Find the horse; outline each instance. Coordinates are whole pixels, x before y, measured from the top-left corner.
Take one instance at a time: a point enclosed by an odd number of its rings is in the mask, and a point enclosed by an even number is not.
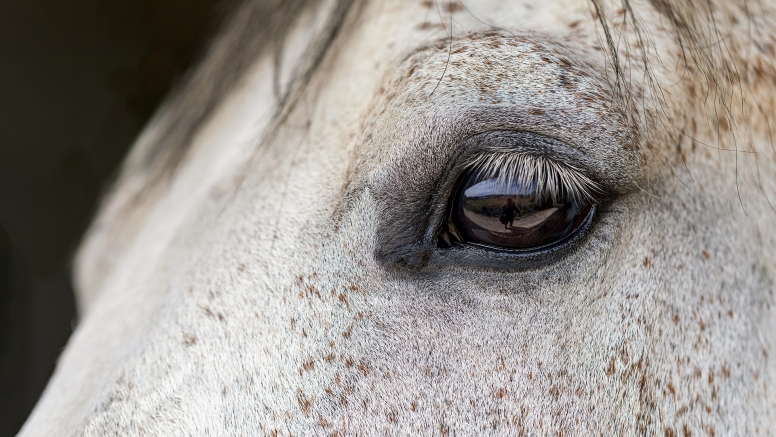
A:
[[[776,5],[753,0],[554,0],[550,1],[382,0],[246,0],[228,18],[199,65],[161,107],[136,142],[77,252],[73,269],[81,318],[40,401],[19,436],[188,435],[274,436],[419,435],[772,435],[776,429],[774,275],[776,264],[776,156],[769,119],[774,110]],[[505,198],[513,221],[508,228],[497,221]]]

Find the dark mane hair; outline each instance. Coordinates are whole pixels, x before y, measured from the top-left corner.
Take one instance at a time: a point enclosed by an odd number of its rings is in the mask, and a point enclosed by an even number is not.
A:
[[[149,183],[171,175],[186,154],[195,135],[223,98],[258,57],[269,52],[274,52],[276,64],[280,62],[280,49],[296,19],[305,11],[322,6],[322,0],[245,0],[237,6],[224,22],[220,34],[213,40],[200,64],[168,98],[155,117],[158,130],[147,144],[135,148],[123,168],[124,173],[142,171],[149,177]],[[705,78],[707,93],[712,93],[725,106],[725,93],[738,79],[733,63],[729,62],[723,36],[715,20],[716,14],[712,0],[650,0],[650,4],[671,24],[674,39],[679,42],[685,67]],[[609,10],[603,0],[590,0],[594,15],[600,24],[603,38],[622,98],[632,99],[626,81],[621,53],[624,45],[619,44],[628,25],[639,40],[640,56],[649,84],[659,97],[661,91],[651,75],[650,63],[651,37],[644,30],[630,0],[621,0],[621,7],[616,11]],[[282,91],[276,87],[276,106],[273,117],[281,117],[292,108],[298,96],[318,67],[342,28],[346,18],[354,8],[355,0],[331,0],[334,4],[321,34],[306,49],[302,65],[294,70],[288,86]],[[622,16],[616,22],[610,18],[615,15]]]

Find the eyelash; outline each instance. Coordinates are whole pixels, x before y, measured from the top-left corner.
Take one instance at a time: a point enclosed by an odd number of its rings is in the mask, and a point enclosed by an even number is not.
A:
[[[475,156],[467,162],[462,175],[472,171],[478,171],[482,173],[484,178],[498,178],[505,186],[515,183],[530,185],[535,184],[540,198],[556,201],[565,197],[569,197],[590,203],[596,203],[596,199],[605,192],[600,185],[585,175],[578,169],[567,164],[562,164],[544,157],[530,154],[511,151],[496,151]]]

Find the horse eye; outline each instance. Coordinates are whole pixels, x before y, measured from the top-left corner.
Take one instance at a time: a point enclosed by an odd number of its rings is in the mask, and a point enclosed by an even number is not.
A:
[[[462,180],[453,200],[450,217],[439,236],[441,247],[452,245],[453,241],[503,250],[518,251],[533,250],[560,242],[569,237],[583,225],[592,214],[594,209],[592,204],[582,199],[577,199],[568,194],[548,195],[536,183],[517,180],[506,180],[498,175],[486,174],[475,169],[470,171]]]

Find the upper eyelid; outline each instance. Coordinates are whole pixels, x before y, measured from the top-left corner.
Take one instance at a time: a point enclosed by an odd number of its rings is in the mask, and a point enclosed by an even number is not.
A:
[[[599,182],[586,159],[571,147],[555,139],[530,132],[518,131],[493,131],[482,133],[469,138],[464,142],[474,142],[481,143],[480,147],[473,147],[473,156],[459,166],[456,172],[461,173],[486,165],[489,171],[502,173],[504,170],[513,172],[507,175],[513,179],[526,178],[540,178],[536,183],[550,183],[553,176],[561,185],[557,187],[545,187],[551,191],[562,189],[581,200],[594,201],[596,197],[608,195],[610,190],[605,183]],[[539,187],[540,192],[545,188]],[[526,173],[519,174],[520,170]],[[515,166],[519,168],[509,168]]]
[[[458,146],[468,137],[490,131],[520,131],[531,132],[560,141],[579,152],[573,161],[587,163],[586,169],[613,194],[631,191],[640,175],[644,157],[641,150],[641,131],[635,112],[621,105],[605,76],[563,46],[533,34],[515,33],[509,37],[490,34],[464,36],[456,41],[466,41],[466,50],[456,50],[455,56],[467,57],[464,63],[448,58],[447,45],[418,49],[402,60],[384,80],[370,115],[366,117],[364,139],[349,173],[347,185],[359,184],[358,179],[369,178],[366,173],[383,173],[382,169],[370,170],[369,161],[415,161],[425,156],[442,157],[437,164],[449,171],[449,164],[459,153]],[[527,69],[545,69],[548,73],[541,83],[520,77]],[[575,84],[553,83],[553,74],[567,75],[568,71],[574,71]],[[440,81],[441,72],[448,62],[452,64],[449,73]],[[477,59],[492,60],[484,69]],[[532,65],[523,65],[521,58],[530,58]],[[604,95],[612,96],[611,100],[602,100]],[[456,76],[455,82],[444,78]]]
[[[547,157],[515,152],[492,152],[479,156],[467,166],[470,171],[477,171],[488,179],[496,179],[504,186],[515,184],[524,186],[531,185],[536,187],[537,196],[544,198],[559,199],[568,196],[580,200],[594,202],[597,195],[601,193],[600,184],[572,166],[561,163]]]
[[[470,168],[473,161],[497,154],[522,154],[544,158],[579,175],[581,179],[589,180],[587,187],[590,193],[594,192],[598,195],[607,196],[630,191],[630,185],[621,183],[624,172],[612,171],[612,166],[600,157],[582,150],[576,146],[539,132],[514,129],[493,129],[471,135],[453,144],[442,146],[458,151],[451,158],[452,164],[448,170],[449,174],[460,174]],[[621,159],[614,163],[629,168],[638,167],[635,160]],[[541,130],[535,125],[535,130]]]
[[[387,82],[393,84],[395,102],[404,101],[402,89],[409,92],[403,110],[413,107],[434,117],[431,125],[451,127],[449,135],[458,139],[449,143],[450,147],[470,135],[491,130],[531,131],[566,143],[598,162],[602,174],[598,175],[617,191],[627,191],[638,176],[642,165],[640,120],[637,109],[621,98],[621,86],[608,82],[606,74],[595,67],[578,52],[535,34],[515,33],[509,36],[489,33],[466,35],[456,40],[460,47],[454,47],[452,57],[448,56],[448,41],[417,51],[403,60]],[[440,76],[445,66],[449,66],[444,75]]]

